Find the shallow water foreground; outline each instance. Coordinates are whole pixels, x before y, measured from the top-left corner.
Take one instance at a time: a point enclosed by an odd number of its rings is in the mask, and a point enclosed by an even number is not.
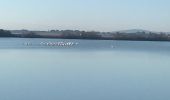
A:
[[[89,50],[81,49],[59,49],[55,48],[51,49],[46,49],[42,48],[36,49],[20,49],[16,48],[4,49],[0,49],[0,100],[170,100],[169,92],[170,94],[170,56],[169,45],[165,45],[164,43],[159,45],[163,46],[162,51],[157,44],[157,46],[151,45],[155,48],[159,48],[153,51],[151,48],[140,47],[143,49],[131,49],[130,50],[131,46],[128,47],[131,43],[125,45],[129,48],[127,49],[118,49],[110,50],[98,49],[94,50],[88,49]]]

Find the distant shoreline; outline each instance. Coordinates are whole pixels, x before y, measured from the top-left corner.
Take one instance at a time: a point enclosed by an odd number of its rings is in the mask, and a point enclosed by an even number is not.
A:
[[[77,40],[114,40],[127,41],[152,41],[163,42],[163,41],[167,42],[165,41],[170,42],[170,40],[141,40],[143,39],[139,40],[136,40],[132,39],[134,40],[130,39],[89,39],[85,38],[87,39],[75,38],[55,38],[41,37],[32,37],[34,38],[30,37],[0,37],[1,38],[16,38],[25,39],[23,38],[32,39],[63,39],[68,40],[66,39]]]
[[[93,31],[89,32],[76,30],[60,30],[42,31],[36,31],[20,30],[16,30],[12,31],[6,30],[1,29],[0,32],[0,38],[39,38],[56,39],[72,39],[89,40],[116,40],[133,41],[170,41],[170,34],[165,33],[163,32],[159,32],[141,31],[141,30],[134,32],[127,33],[125,32],[97,32]]]

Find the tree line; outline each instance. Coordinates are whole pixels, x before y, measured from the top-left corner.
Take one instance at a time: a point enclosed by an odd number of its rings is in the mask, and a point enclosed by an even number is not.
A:
[[[14,35],[9,31],[1,29],[0,30],[0,37],[14,37],[16,35]]]
[[[27,31],[26,33],[16,34],[12,34],[11,31],[0,29],[0,37],[10,37],[27,38],[54,38],[71,39],[90,39],[107,40],[129,40],[146,41],[170,41],[170,34],[164,33],[144,32],[127,33],[117,32],[98,32],[92,31],[86,32],[88,31],[71,30],[53,30],[46,32],[48,33],[52,32],[56,34],[61,34],[55,36],[45,35],[37,34],[37,31]],[[107,35],[109,36],[106,36]]]

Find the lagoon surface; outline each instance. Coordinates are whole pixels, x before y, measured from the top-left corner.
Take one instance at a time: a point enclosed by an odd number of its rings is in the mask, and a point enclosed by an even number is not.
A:
[[[170,89],[170,42],[134,41],[122,41],[100,40],[73,40],[51,39],[32,39],[10,38],[0,38],[0,100],[170,100],[170,95],[169,97]],[[43,43],[53,43],[64,42],[64,43],[71,42],[76,44],[69,46],[47,45],[40,45]]]

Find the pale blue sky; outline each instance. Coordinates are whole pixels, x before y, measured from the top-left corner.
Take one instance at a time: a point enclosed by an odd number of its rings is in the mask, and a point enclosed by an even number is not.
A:
[[[38,30],[61,29],[73,29],[86,30],[107,31],[123,30],[130,29],[143,29],[155,31],[170,31],[170,0],[0,0],[0,28],[9,29],[23,29]]]

